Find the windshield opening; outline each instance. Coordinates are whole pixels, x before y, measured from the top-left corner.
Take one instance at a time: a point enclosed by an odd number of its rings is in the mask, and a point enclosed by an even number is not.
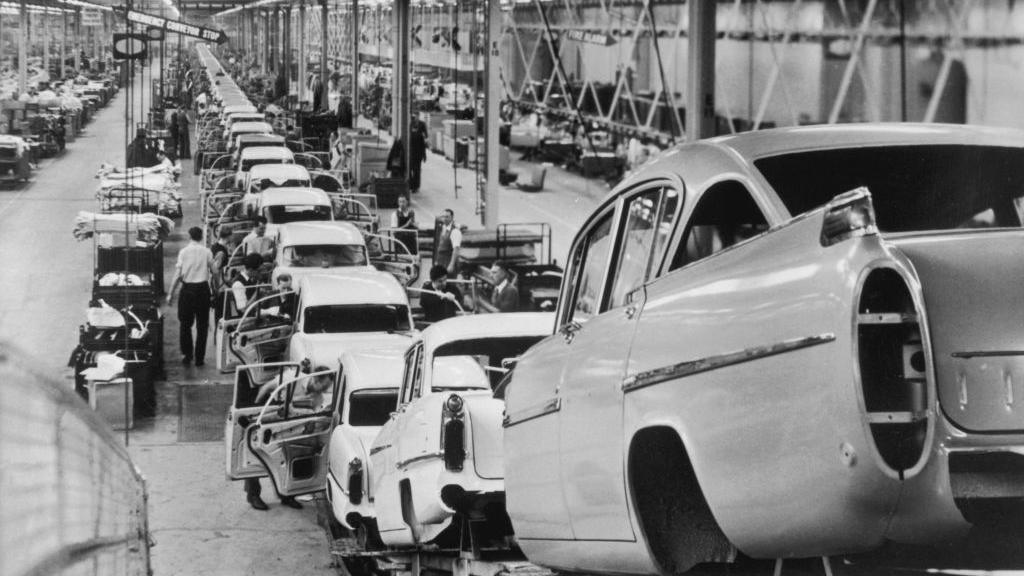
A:
[[[288,246],[283,249],[283,257],[286,265],[297,267],[329,267],[360,266],[368,264],[365,248],[360,245],[322,244],[324,245],[302,245]]]
[[[305,309],[303,331],[308,334],[329,333],[379,332],[407,331],[411,330],[408,307],[404,305],[378,305],[337,305],[311,306]]]
[[[352,392],[349,399],[348,423],[352,426],[383,426],[389,419],[397,404],[398,391],[394,389],[387,390],[360,390]]]
[[[437,348],[434,353],[432,382],[431,387],[435,390],[457,388],[495,388],[507,371],[502,366],[502,361],[518,357],[534,344],[543,338],[540,336],[513,336],[502,338],[482,338],[450,342]]]
[[[275,206],[269,206],[264,208],[264,215],[270,224],[282,224],[291,222],[312,221],[322,221],[331,220],[331,210],[329,206],[302,205],[277,205]]]
[[[249,172],[253,166],[267,164],[281,164],[288,163],[284,160],[279,158],[270,159],[264,158],[258,159],[248,159],[241,162],[241,172]]]
[[[1024,149],[1003,147],[958,145],[913,145],[806,151],[759,159],[754,163],[794,217],[825,204],[838,194],[864,185],[871,191],[879,229],[888,232],[905,232],[964,228],[1021,227],[1024,190]]]

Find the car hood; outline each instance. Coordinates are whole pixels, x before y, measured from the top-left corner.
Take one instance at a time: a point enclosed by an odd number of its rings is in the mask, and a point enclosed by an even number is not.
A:
[[[929,321],[939,401],[946,415],[958,426],[966,430],[992,433],[1024,430],[1024,230],[985,230],[981,231],[956,231],[939,234],[917,234],[888,239],[910,259],[920,279]]]
[[[314,365],[321,364],[329,366],[335,364],[339,356],[345,351],[368,350],[412,343],[410,336],[397,333],[393,334],[372,332],[370,333],[310,334],[300,334],[296,335],[305,354]]]

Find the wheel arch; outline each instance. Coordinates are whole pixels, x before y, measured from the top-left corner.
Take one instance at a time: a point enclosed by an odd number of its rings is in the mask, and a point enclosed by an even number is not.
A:
[[[714,516],[700,486],[681,435],[670,425],[658,424],[636,430],[629,442],[626,458],[626,477],[629,496],[640,534],[654,563],[663,574],[676,574],[684,572],[697,564],[707,562],[732,562],[738,552],[725,535]]]

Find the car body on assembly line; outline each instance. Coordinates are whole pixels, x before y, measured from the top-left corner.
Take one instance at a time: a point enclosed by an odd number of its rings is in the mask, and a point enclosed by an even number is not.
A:
[[[368,258],[366,244],[360,231],[352,223],[333,221],[320,222],[310,221],[281,224],[277,228],[277,250],[273,277],[274,281],[282,273],[290,274],[295,285],[302,276],[312,274],[329,274],[354,268],[374,269]]]
[[[343,353],[339,361],[342,397],[338,424],[332,433],[329,454],[329,471],[327,477],[327,495],[335,519],[350,530],[355,531],[364,526],[374,526],[374,513],[369,490],[371,474],[369,457],[371,444],[395,408],[402,376],[405,342],[397,346]]]
[[[505,373],[503,362],[513,359],[551,332],[553,317],[549,312],[462,316],[439,321],[423,331],[405,353],[405,367],[396,411],[380,431],[370,451],[371,489],[380,540],[392,547],[407,547],[421,544],[458,542],[463,527],[472,526],[474,542],[501,541],[512,532],[504,507],[504,469],[502,438],[503,401],[493,397],[493,389]]]
[[[872,551],[887,542],[930,545],[956,541],[970,528],[1024,502],[1024,323],[1023,260],[1024,132],[948,125],[856,124],[770,130],[710,139],[672,148],[619,185],[585,223],[572,245],[559,299],[555,333],[525,354],[517,364],[506,394],[505,453],[508,509],[521,547],[532,561],[565,571],[628,574],[682,572],[700,562],[730,561],[740,552],[756,558],[807,557]]]

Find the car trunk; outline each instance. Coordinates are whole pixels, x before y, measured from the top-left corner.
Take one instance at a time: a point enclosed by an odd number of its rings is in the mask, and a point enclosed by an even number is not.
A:
[[[992,433],[1024,430],[1024,230],[992,230],[987,231],[962,231],[889,239],[912,260],[921,281],[930,328],[939,400],[944,413],[959,427],[968,431]]]

